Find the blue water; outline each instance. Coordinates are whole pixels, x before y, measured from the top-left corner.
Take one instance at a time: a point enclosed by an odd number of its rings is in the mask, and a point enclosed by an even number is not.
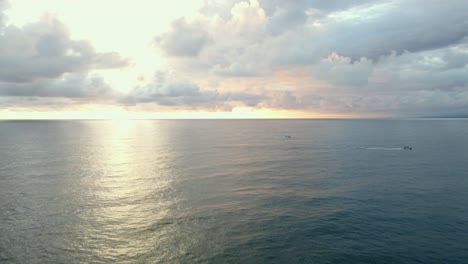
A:
[[[11,263],[279,263],[468,263],[468,120],[138,120],[131,121],[0,121],[0,262]],[[404,145],[412,146],[413,150],[401,150]]]

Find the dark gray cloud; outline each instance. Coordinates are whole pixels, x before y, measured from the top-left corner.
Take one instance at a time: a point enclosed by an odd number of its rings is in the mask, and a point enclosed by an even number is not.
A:
[[[267,26],[267,30],[273,34],[279,34],[285,32],[286,30],[290,30],[302,25],[306,22],[307,18],[306,9],[302,3],[302,1],[283,1],[274,6],[274,9],[269,12],[266,8],[267,14],[270,13],[268,22]],[[262,4],[262,7],[266,6],[273,4],[272,2],[265,1],[265,4]]]
[[[465,13],[468,8],[468,1],[452,1],[443,3],[439,0],[377,1],[360,0],[340,1],[316,1],[312,0],[284,1],[277,0],[271,1],[263,0],[261,5],[268,15],[267,28],[271,29],[273,33],[292,31],[298,26],[304,26],[305,22],[309,22],[306,28],[313,29],[309,26],[317,22],[323,25],[324,34],[318,35],[312,31],[308,42],[301,42],[304,48],[317,45],[315,37],[329,40],[319,45],[327,45],[330,50],[357,59],[364,57],[376,59],[380,56],[395,52],[400,53],[406,51],[414,52],[440,48],[456,43],[468,36],[468,18]]]
[[[226,92],[222,93],[210,90],[201,90],[199,86],[192,82],[179,77],[175,73],[161,72],[157,72],[153,80],[149,83],[145,85],[135,87],[131,92],[120,100],[123,103],[131,104],[144,103],[155,103],[159,105],[168,106],[206,107],[211,108],[224,108],[229,107],[229,102],[240,102],[245,105],[254,106],[260,103],[266,96],[237,92]]]
[[[260,0],[260,3],[263,9],[271,16],[279,9],[284,9],[288,10],[293,9],[301,9],[305,11],[312,9],[319,11],[326,14],[335,11],[343,10],[348,9],[351,7],[361,5],[365,3],[372,2],[379,2],[375,0],[330,0],[326,1],[318,0],[298,0],[294,1],[272,0]]]
[[[312,68],[312,74],[319,79],[325,80],[332,84],[351,86],[362,86],[368,84],[368,79],[372,72],[374,67],[371,61],[363,58],[357,61],[352,62],[351,58],[347,57],[343,57],[333,52],[328,58],[324,59],[320,62],[313,65]]]
[[[386,1],[378,4],[362,6],[347,12],[339,13],[334,17],[326,21],[331,29],[329,33],[335,36],[334,50],[342,54],[355,58],[365,57],[376,59],[380,56],[389,54],[394,51],[398,53],[406,51],[415,52],[440,48],[455,44],[468,36],[468,17],[465,12],[468,8],[468,1],[453,1],[443,2],[436,0],[409,0],[407,1]]]
[[[68,74],[68,73],[57,79],[43,79],[30,82],[14,83],[0,82],[0,96],[21,97],[51,97],[74,98],[86,98],[91,99],[106,98],[114,96],[114,93],[111,87],[105,82],[103,78],[97,75],[89,75],[81,73]]]
[[[170,31],[155,38],[156,44],[167,54],[171,56],[197,56],[203,47],[209,43],[210,39],[208,33],[201,27],[194,24],[188,24],[183,17],[177,20],[173,21],[171,30]]]
[[[12,109],[20,111],[26,111],[28,112],[32,110],[44,110],[48,111],[55,110],[59,111],[65,108],[69,109],[79,105],[84,102],[82,101],[71,98],[40,97],[24,96],[25,97],[17,96],[14,97],[10,96],[0,96],[0,110],[7,109]]]
[[[39,79],[50,79],[57,78],[65,73],[84,72],[94,69],[119,68],[129,65],[129,61],[120,57],[117,53],[99,53],[95,51],[91,44],[85,41],[76,41],[71,39],[69,33],[66,28],[61,22],[54,18],[49,16],[44,16],[39,22],[29,24],[21,28],[14,26],[8,26],[3,29],[0,38],[0,81],[4,82],[19,83],[24,83],[33,82]]]
[[[311,14],[318,19],[319,17],[323,17],[330,13],[351,8],[351,7],[358,6],[371,1],[372,0],[330,0],[326,1],[316,0],[299,0],[293,1],[271,0],[260,0],[260,5],[265,11],[268,17],[267,28],[272,34],[279,34],[296,28],[305,24]]]

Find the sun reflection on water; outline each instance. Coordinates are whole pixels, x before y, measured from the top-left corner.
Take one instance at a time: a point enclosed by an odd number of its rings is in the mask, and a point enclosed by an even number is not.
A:
[[[156,232],[150,233],[158,221],[163,222],[173,218],[174,210],[177,200],[172,184],[174,180],[170,172],[172,156],[158,139],[164,137],[156,122],[151,123],[134,120],[123,120],[100,123],[90,123],[90,139],[93,143],[92,147],[82,154],[87,156],[92,174],[81,182],[83,191],[81,199],[85,200],[87,207],[80,215],[82,226],[77,243],[91,243],[95,245],[86,247],[94,250],[91,254],[103,260],[111,260],[122,257],[131,259],[152,251],[161,241],[169,238]],[[153,133],[152,137],[145,137],[140,133]],[[144,141],[140,138],[151,138],[151,141]],[[169,225],[165,228],[174,228]]]

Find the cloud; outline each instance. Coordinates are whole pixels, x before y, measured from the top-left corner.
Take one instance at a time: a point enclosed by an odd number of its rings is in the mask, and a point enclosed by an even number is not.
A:
[[[174,20],[167,32],[154,37],[154,43],[161,51],[162,59],[172,71],[159,71],[149,82],[140,81],[127,93],[115,93],[102,77],[92,74],[93,70],[125,67],[130,62],[115,53],[103,53],[95,51],[91,43],[72,39],[66,27],[53,17],[45,16],[39,21],[22,27],[6,26],[1,11],[6,2],[0,0],[0,96],[42,98],[70,98],[91,100],[114,99],[123,104],[158,105],[173,109],[219,109],[228,110],[234,106],[243,105],[259,108],[291,109],[318,112],[394,115],[421,115],[437,113],[459,113],[468,110],[468,18],[465,13],[468,8],[468,1],[411,0],[405,1],[381,0],[332,0],[328,1],[308,0],[287,1],[275,0],[205,0],[205,5],[193,19],[181,18]],[[191,76],[189,80],[180,76]]]
[[[312,73],[314,77],[326,80],[331,86],[318,91],[301,90],[292,94],[296,99],[291,107],[327,112],[346,113],[373,113],[407,115],[417,115],[444,113],[458,113],[468,108],[468,59],[468,45],[463,43],[446,48],[415,53],[407,52],[399,55],[395,53],[381,58],[377,64],[365,59],[352,62],[351,58],[333,54],[328,58],[312,66]]]
[[[207,32],[200,27],[195,24],[188,24],[183,17],[172,22],[172,27],[170,31],[155,38],[156,44],[168,55],[177,57],[180,56],[197,56],[203,47],[209,43],[210,39]]]
[[[27,96],[21,97],[17,96],[13,97],[9,96],[3,97],[0,96],[0,110],[5,110],[24,111],[28,112],[29,111],[43,110],[52,111],[50,110],[60,111],[64,109],[64,108],[68,109],[73,108],[79,109],[79,107],[76,107],[81,105],[82,101],[78,101],[74,99],[66,98],[42,97],[35,97]]]
[[[86,101],[107,100],[115,97],[115,93],[102,77],[90,72],[94,70],[120,68],[128,66],[130,61],[121,57],[117,52],[96,52],[91,44],[86,41],[72,39],[66,26],[54,17],[46,14],[38,20],[20,27],[3,23],[5,19],[3,11],[7,5],[6,1],[0,0],[0,89],[1,105],[44,105],[61,107],[65,105],[69,106],[71,101],[79,102],[85,99]]]
[[[264,9],[263,5],[270,2],[252,0],[225,3],[218,5],[212,2],[203,11],[205,16],[201,15],[196,20],[187,22],[183,20],[184,27],[172,27],[170,31],[158,37],[160,46],[164,49],[161,39],[172,39],[167,36],[191,36],[184,28],[191,28],[201,31],[210,36],[210,45],[205,45],[203,49],[199,49],[196,41],[188,41],[184,44],[182,40],[167,42],[172,44],[165,48],[173,66],[181,70],[188,68],[198,71],[209,72],[220,76],[241,77],[262,75],[269,74],[273,68],[288,65],[309,64],[320,59],[331,51],[326,42],[327,38],[320,28],[308,25],[307,2],[302,1],[286,4],[282,2],[276,6],[268,5],[269,9]],[[181,53],[170,52],[167,47],[187,46],[191,46],[196,52],[197,57],[185,56],[173,56]],[[229,12],[222,11],[223,7],[229,7]]]
[[[0,36],[0,82],[23,83],[33,82],[40,79],[50,79],[57,78],[65,73],[84,72],[94,69],[99,69],[120,68],[128,65],[129,61],[120,57],[117,53],[96,53],[90,43],[83,41],[76,41],[71,39],[69,33],[64,25],[52,16],[43,16],[41,20],[35,23],[28,24],[21,28],[14,26],[8,26],[2,29],[3,33]]]
[[[380,1],[372,4],[359,6],[339,12],[330,14],[323,22],[330,28],[330,32],[335,38],[334,49],[341,54],[355,58],[365,57],[376,59],[380,56],[389,54],[393,52],[401,53],[405,51],[415,52],[441,48],[457,43],[468,35],[468,18],[466,14],[468,2],[460,1],[441,2],[436,0],[423,1],[419,0],[411,0],[407,1]]]
[[[161,71],[156,73],[152,81],[143,85],[137,86],[128,94],[119,100],[123,103],[129,104],[150,103],[155,103],[159,105],[166,106],[180,107],[181,106],[193,108],[201,107],[206,108],[220,108],[225,109],[231,107],[231,103],[239,103],[250,106],[255,106],[266,97],[262,95],[251,94],[240,92],[220,92],[212,90],[201,90],[199,86],[192,82],[181,77],[174,73]]]
[[[163,35],[166,40],[162,45],[169,55],[199,55],[194,62],[192,58],[174,63],[185,64],[192,64],[194,68],[208,69],[217,74],[246,76],[266,73],[270,68],[292,65],[311,65],[334,52],[357,61],[363,57],[369,59],[376,60],[393,52],[400,54],[405,51],[416,52],[446,47],[461,42],[468,34],[468,19],[464,12],[468,7],[468,3],[461,1],[442,3],[436,0],[424,1],[416,0],[402,1],[260,1],[250,0],[217,5],[211,1],[203,14],[194,21],[177,20],[171,31]],[[184,39],[178,36],[201,36],[200,40]],[[205,44],[207,34],[212,41],[208,48]],[[230,8],[228,13],[221,8]],[[205,48],[202,53],[200,46]]]
[[[468,76],[466,73],[468,70],[468,43],[466,43],[446,48],[416,53],[407,52],[399,56],[395,54],[381,58],[378,64],[374,65],[374,76],[369,76],[375,80],[370,83],[375,86],[383,86],[379,89],[385,89],[389,92],[399,93],[407,91],[424,90],[431,90],[450,91],[454,89],[465,88],[468,84]]]
[[[316,77],[327,81],[330,83],[339,85],[360,86],[368,84],[368,79],[373,70],[373,63],[365,58],[362,58],[353,62],[351,58],[342,56],[336,53],[332,53],[326,58],[312,66],[312,74]]]
[[[374,0],[330,0],[326,1],[316,0],[299,0],[293,1],[271,0],[260,0],[261,5],[265,10],[268,14],[273,14],[277,8],[290,9],[295,9],[300,7],[303,11],[312,10],[317,10],[321,12],[326,14],[332,12],[350,8],[354,6],[358,6],[372,1],[377,2]]]
[[[258,103],[258,107],[271,107],[285,109],[305,109],[314,111],[352,113],[378,113],[396,114],[437,111],[450,111],[451,107],[459,110],[468,108],[464,90],[468,89],[468,18],[465,13],[468,8],[468,3],[461,1],[443,2],[432,0],[389,1],[385,0],[373,1],[361,0],[333,1],[300,0],[296,1],[239,0],[222,2],[208,1],[195,21],[184,21],[185,27],[199,30],[210,36],[210,44],[197,51],[197,57],[168,57],[170,65],[182,72],[197,73],[201,75],[211,74],[212,78],[245,80],[251,78],[252,82],[246,81],[245,89],[257,79],[264,80],[262,93],[265,97]],[[301,72],[296,76],[289,76],[303,81],[293,81],[293,89],[286,91],[277,91],[267,82],[276,78],[275,74],[284,69]],[[173,27],[169,33],[177,36],[177,28]],[[304,82],[310,78],[318,81],[310,83]]]
[[[405,93],[395,94],[371,94],[367,95],[353,94],[315,94],[311,93],[302,95],[298,95],[290,91],[276,92],[270,96],[271,99],[264,103],[265,107],[285,109],[299,109],[321,113],[348,114],[363,114],[381,116],[409,116],[413,117],[422,116],[455,115],[466,114],[468,109],[468,89],[458,89],[449,92],[437,90],[429,91],[410,91]]]
[[[293,30],[304,25],[312,14],[315,18],[323,17],[330,13],[351,8],[352,7],[358,6],[371,1],[369,0],[330,0],[326,1],[308,0],[285,1],[279,0],[260,0],[260,4],[262,8],[266,13],[269,18],[266,27],[269,32],[274,35],[284,33],[284,32]]]
[[[1,30],[4,24],[5,17],[3,13],[3,11],[7,9],[8,5],[7,1],[5,0],[0,0],[0,30]]]
[[[56,97],[81,99],[85,98],[92,99],[97,99],[115,96],[111,87],[105,82],[103,78],[97,75],[90,75],[82,73],[65,73],[62,77],[55,79],[43,79],[32,82],[10,83],[0,82],[0,96],[21,97]]]
[[[304,9],[298,4],[294,4],[290,7],[286,8],[281,7],[277,7],[272,15],[269,20],[267,26],[267,30],[273,34],[280,34],[287,30],[289,30],[299,26],[303,25],[307,19],[307,16]]]

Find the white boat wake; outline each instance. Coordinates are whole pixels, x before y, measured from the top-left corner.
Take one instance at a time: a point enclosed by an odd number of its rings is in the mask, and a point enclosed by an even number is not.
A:
[[[371,150],[382,150],[395,151],[404,150],[404,148],[402,147],[393,148],[385,147],[364,147],[364,149]]]

